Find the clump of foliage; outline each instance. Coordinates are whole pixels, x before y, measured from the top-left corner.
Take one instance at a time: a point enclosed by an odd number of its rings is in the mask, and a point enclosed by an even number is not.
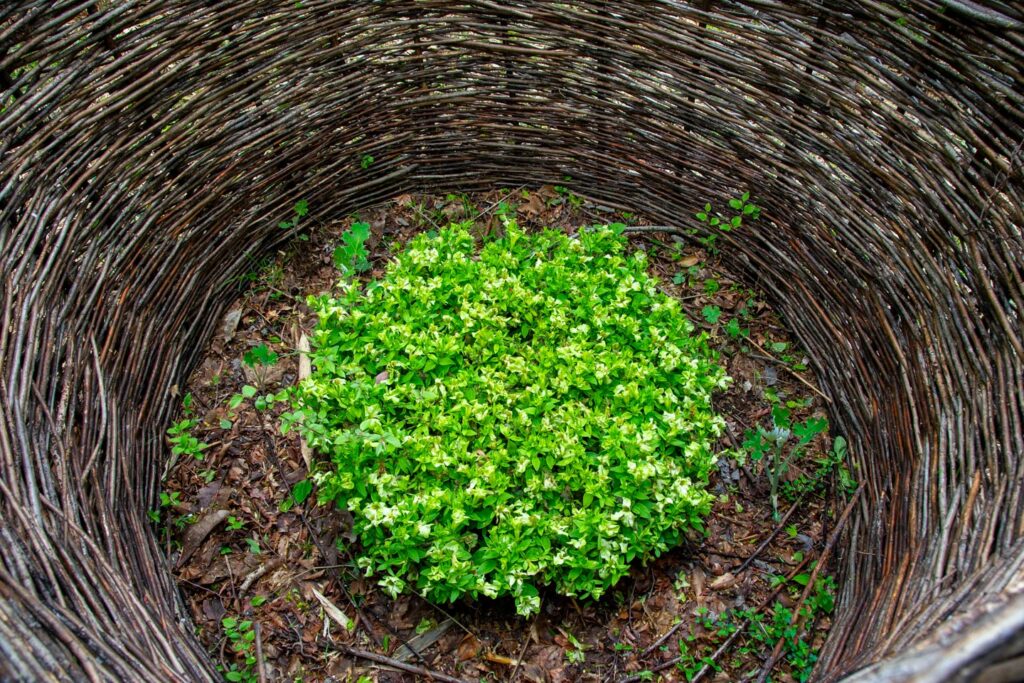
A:
[[[235,655],[242,663],[232,663],[226,668],[220,667],[226,681],[244,683],[255,683],[260,679],[256,672],[257,660],[255,652],[255,638],[256,634],[251,620],[242,620],[232,617],[224,617],[221,622],[227,641]]]
[[[715,228],[719,231],[728,232],[735,228],[739,228],[746,219],[753,221],[759,219],[761,210],[759,206],[750,201],[750,192],[744,192],[741,196],[731,199],[728,203],[730,208],[735,212],[731,217],[714,211],[711,204],[707,203],[702,210],[694,214],[697,219],[711,228]],[[697,240],[712,253],[717,253],[716,242],[719,236],[718,232],[711,230]],[[689,234],[694,235],[698,234],[696,229]]]
[[[203,451],[210,446],[200,441],[194,434],[194,429],[198,426],[199,421],[195,414],[192,406],[193,400],[192,394],[188,393],[183,400],[183,418],[168,428],[167,433],[168,439],[172,447],[172,455],[177,456],[184,455],[193,457],[198,460],[203,460],[204,456]]]
[[[725,424],[711,409],[712,393],[729,383],[706,340],[683,315],[677,301],[660,292],[641,250],[628,255],[621,225],[581,230],[576,238],[551,230],[528,236],[508,220],[504,236],[478,249],[465,223],[415,238],[388,268],[384,278],[363,288],[348,282],[344,295],[309,298],[320,319],[314,334],[313,373],[294,392],[293,411],[282,415],[283,430],[298,426],[310,445],[331,461],[316,475],[321,502],[333,501],[353,512],[363,550],[359,565],[393,595],[410,587],[438,602],[464,597],[512,595],[521,615],[539,610],[539,586],[552,585],[564,595],[598,597],[625,575],[632,560],[654,556],[678,544],[687,529],[699,528],[713,498],[705,489],[715,459],[711,447]]]

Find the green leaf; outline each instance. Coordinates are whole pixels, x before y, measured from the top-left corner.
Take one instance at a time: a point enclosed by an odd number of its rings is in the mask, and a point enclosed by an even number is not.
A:
[[[241,390],[241,395],[245,398],[251,398],[255,396],[258,390],[253,386],[249,385],[244,385]]]
[[[784,429],[790,429],[791,423],[790,411],[782,405],[775,405],[772,409],[772,417],[773,423],[777,428]]]
[[[257,364],[269,366],[276,364],[278,360],[278,354],[270,350],[265,344],[261,343],[246,352],[243,356],[243,363],[254,368]]]
[[[722,313],[721,309],[717,306],[709,305],[702,308],[702,314],[705,320],[710,324],[716,324],[720,318]]]
[[[227,430],[232,428],[233,423],[230,419],[222,418],[219,423],[221,429]]]
[[[309,496],[313,488],[312,481],[305,479],[298,482],[293,486],[291,495],[297,505],[302,505]]]
[[[743,203],[745,200],[736,199],[732,199],[728,202],[730,207],[735,210],[739,210],[743,207]]]
[[[353,223],[350,230],[351,239],[360,242],[364,242],[369,236],[370,225],[366,222],[361,221]]]
[[[737,318],[731,318],[724,328],[728,336],[735,338],[745,337],[749,335],[749,328],[742,328]]]
[[[792,429],[794,434],[799,438],[801,443],[808,443],[816,436],[824,432],[828,426],[828,421],[824,418],[810,418],[804,422],[795,424]]]

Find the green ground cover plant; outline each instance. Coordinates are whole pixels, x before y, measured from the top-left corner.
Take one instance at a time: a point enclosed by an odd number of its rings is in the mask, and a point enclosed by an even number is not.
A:
[[[359,565],[393,595],[410,588],[439,603],[477,595],[512,597],[521,615],[536,613],[546,584],[565,595],[598,597],[624,576],[633,560],[650,558],[678,544],[688,529],[699,529],[713,499],[705,487],[715,459],[712,448],[725,423],[711,408],[712,394],[730,382],[705,338],[648,274],[644,251],[628,254],[621,226],[594,226],[572,237],[552,229],[528,235],[507,219],[503,236],[478,246],[467,223],[416,237],[389,265],[381,281],[343,283],[343,294],[309,298],[320,320],[313,335],[313,373],[291,394],[292,410],[281,415],[283,431],[296,428],[325,459],[315,476],[320,500],[350,509],[362,548]]]

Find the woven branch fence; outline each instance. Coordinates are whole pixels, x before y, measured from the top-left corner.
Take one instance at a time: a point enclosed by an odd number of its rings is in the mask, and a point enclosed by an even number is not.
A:
[[[175,406],[171,388],[183,382],[236,290],[227,284],[290,236],[276,226],[302,198],[324,222],[405,192],[562,183],[612,206],[637,207],[667,225],[679,225],[699,206],[749,188],[767,208],[757,229],[732,231],[720,241],[726,260],[767,291],[815,362],[837,432],[850,438],[857,475],[867,485],[842,538],[840,611],[816,671],[821,680],[1020,681],[1024,653],[1024,323],[1024,176],[1024,6],[1009,1],[804,2],[464,0],[6,1],[0,7],[0,514],[0,680],[201,681],[218,677],[199,643],[144,513],[155,504],[166,448],[161,437]]]

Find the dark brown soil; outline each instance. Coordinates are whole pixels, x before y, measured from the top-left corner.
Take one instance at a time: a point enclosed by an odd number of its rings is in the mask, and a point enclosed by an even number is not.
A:
[[[793,370],[809,363],[794,348],[782,322],[757,294],[723,271],[715,255],[653,232],[633,236],[634,247],[647,250],[666,291],[679,297],[695,322],[710,332],[735,383],[716,401],[730,428],[719,446],[724,454],[711,486],[720,496],[703,535],[693,533],[686,545],[641,566],[598,603],[581,602],[551,594],[544,595],[541,614],[529,621],[518,617],[509,601],[433,605],[414,595],[391,599],[354,568],[359,549],[345,513],[317,505],[314,496],[284,513],[280,506],[307,471],[297,438],[280,436],[274,410],[260,412],[246,399],[227,430],[228,400],[247,383],[268,391],[295,383],[299,372],[296,344],[315,322],[304,303],[305,295],[331,289],[339,278],[331,254],[339,235],[352,221],[318,226],[312,206],[307,236],[239,280],[239,298],[181,394],[190,393],[199,423],[194,434],[209,445],[202,461],[186,456],[173,463],[165,478],[166,503],[156,524],[201,638],[217,663],[243,665],[226,640],[221,619],[232,616],[259,624],[259,655],[252,674],[262,667],[267,680],[412,680],[416,676],[352,652],[362,651],[463,680],[618,681],[637,675],[655,680],[684,680],[727,639],[710,621],[735,609],[759,610],[769,624],[774,610],[795,605],[803,588],[793,581],[775,594],[771,579],[809,566],[825,546],[838,512],[830,492],[806,495],[784,526],[775,523],[760,463],[738,464],[728,453],[739,446],[747,429],[772,423],[765,389],[799,404],[793,419],[825,414],[811,370]],[[494,212],[502,192],[468,197],[405,195],[359,215],[371,225],[372,278],[380,276],[391,251],[418,231],[478,215],[484,230],[499,228]],[[527,193],[518,187],[506,196],[524,227],[556,226],[571,230],[582,224],[644,221],[546,187]],[[725,646],[705,680],[742,680],[759,672],[773,647],[744,635]],[[818,438],[787,476],[814,475],[819,457],[832,445],[828,435]],[[281,356],[276,365],[256,370],[240,361],[246,351],[263,343]],[[819,647],[830,625],[826,616],[808,625],[803,641]],[[773,681],[795,680],[791,663],[785,657],[774,666]],[[738,317],[750,335],[734,338],[725,332],[724,322]],[[775,530],[781,532],[741,571],[740,566]],[[717,306],[723,313],[716,325],[705,321],[704,307]],[[346,631],[330,615],[335,608],[355,625]],[[681,640],[688,654],[676,666]]]

